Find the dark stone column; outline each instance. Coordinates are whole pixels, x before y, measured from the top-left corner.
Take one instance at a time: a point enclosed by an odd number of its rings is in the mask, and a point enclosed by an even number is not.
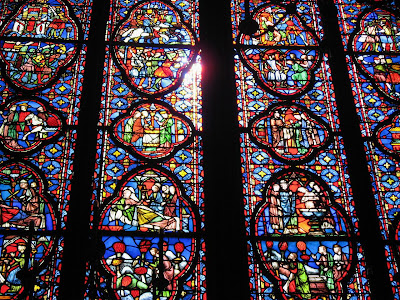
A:
[[[74,174],[71,186],[70,203],[70,209],[68,213],[65,236],[65,247],[60,286],[60,299],[66,300],[77,299],[83,299],[84,289],[85,268],[88,255],[90,255],[88,242],[89,230],[90,204],[93,193],[93,185],[92,181],[94,172],[97,143],[97,124],[101,98],[105,52],[105,44],[104,39],[110,6],[110,2],[106,0],[94,0],[90,28],[85,66],[83,87],[80,107],[75,156],[73,164]]]
[[[233,56],[234,52],[232,41],[230,6],[230,1],[210,1],[200,0],[200,14],[203,81],[202,79],[204,106],[203,116],[204,124],[204,155],[206,232],[207,280],[207,291],[209,299],[250,299],[244,215],[244,209],[240,152],[238,116]]]

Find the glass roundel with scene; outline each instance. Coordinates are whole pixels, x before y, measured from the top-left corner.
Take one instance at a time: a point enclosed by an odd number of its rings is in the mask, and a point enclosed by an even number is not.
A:
[[[51,258],[55,249],[55,240],[57,239],[53,233],[59,228],[60,221],[57,216],[54,203],[47,191],[47,185],[36,168],[25,162],[8,161],[0,165],[0,228],[9,232],[2,231],[0,238],[1,263],[0,272],[0,294],[3,299],[16,299],[24,294],[24,276],[37,276],[36,282],[37,288],[33,295],[38,297],[44,287],[45,276],[51,276],[45,269]]]
[[[187,285],[181,285],[196,265],[200,242],[194,234],[200,230],[199,211],[195,204],[184,196],[183,190],[177,179],[166,170],[158,167],[139,167],[128,174],[122,181],[122,185],[117,188],[114,196],[103,207],[98,226],[102,230],[113,231],[116,235],[122,231],[131,233],[127,236],[103,236],[103,242],[106,249],[101,262],[105,270],[112,278],[111,286],[117,299],[151,299],[155,296],[161,299],[177,299],[186,295]]]
[[[295,10],[289,5],[286,7],[280,5],[270,4],[259,7],[254,13],[252,17],[258,25],[258,31],[252,35],[241,33],[238,38],[238,42],[241,47],[239,53],[241,58],[244,63],[254,75],[258,82],[271,93],[278,96],[292,97],[302,94],[312,87],[314,80],[314,72],[320,64],[321,57],[321,53],[319,49],[319,39],[311,28],[307,26],[303,19],[300,18]]]
[[[193,140],[193,130],[191,122],[184,116],[177,113],[170,107],[168,107],[165,103],[145,102],[134,105],[130,113],[122,116],[115,121],[113,127],[113,135],[116,140],[129,150],[141,157],[153,159],[161,159],[174,153],[180,148]]]
[[[264,194],[264,200],[257,205],[251,221],[251,227],[253,238],[252,242],[258,259],[266,275],[278,284],[277,289],[283,298],[316,299],[323,296],[327,299],[346,299],[343,292],[342,286],[346,287],[346,279],[350,273],[354,252],[352,239],[353,235],[352,223],[343,209],[332,200],[330,189],[322,179],[307,171],[293,168],[280,171],[266,183]]]
[[[387,9],[375,8],[377,9],[367,9],[364,13],[359,16],[356,28],[350,37],[349,49],[353,55],[353,59],[360,72],[366,76],[374,85],[381,94],[398,103],[400,99],[400,53],[399,42],[400,30],[399,32],[400,21],[394,12]]]
[[[55,80],[73,61],[77,57],[80,47],[77,43],[78,38],[82,35],[80,26],[69,4],[61,0],[57,0],[35,1],[31,0],[24,3],[2,25],[0,29],[0,36],[2,36],[0,43],[0,60],[3,66],[3,73],[10,83],[16,87],[24,90],[31,91],[43,88]]]
[[[261,147],[265,148],[278,159],[289,164],[299,164],[310,159],[330,142],[331,139],[329,126],[320,118],[300,105],[289,103],[283,104],[276,104],[269,106],[267,110],[251,120],[248,126],[251,128],[250,137]]]
[[[185,23],[179,11],[171,4],[158,0],[143,2],[133,6],[126,18],[117,27],[113,33],[112,38],[114,45],[111,49],[115,60],[125,79],[136,92],[147,95],[161,95],[176,88],[182,82],[182,77],[192,64],[196,53],[196,37],[189,25]]]
[[[39,98],[30,97],[28,98],[23,98],[6,103],[0,110],[0,141],[3,147],[12,152],[17,153],[25,153],[36,150],[44,144],[57,138],[62,132],[64,120],[60,116],[60,115]]]

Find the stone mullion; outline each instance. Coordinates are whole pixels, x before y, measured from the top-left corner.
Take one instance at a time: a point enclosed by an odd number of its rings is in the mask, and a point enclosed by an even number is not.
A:
[[[67,218],[65,237],[65,247],[63,257],[63,264],[61,272],[60,292],[59,297],[66,300],[75,299],[83,299],[86,263],[88,258],[92,254],[87,250],[91,248],[88,243],[91,200],[93,193],[93,176],[95,168],[95,160],[97,145],[97,126],[102,90],[104,60],[106,55],[104,38],[110,5],[110,1],[93,0],[89,37],[87,43],[87,53],[85,63],[85,69],[80,110],[77,131],[77,136],[74,163],[74,176],[71,184],[70,207]]]
[[[203,116],[204,122],[204,171],[205,213],[207,269],[207,299],[250,299],[247,251],[247,239],[245,231],[243,186],[241,169],[240,140],[234,68],[234,50],[232,40],[230,5],[230,1],[216,1],[212,4],[205,0],[200,0],[200,34],[203,76],[202,80],[204,104]]]

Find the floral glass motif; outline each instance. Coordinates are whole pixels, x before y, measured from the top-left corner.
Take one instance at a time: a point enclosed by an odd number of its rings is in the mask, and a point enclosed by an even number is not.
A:
[[[117,140],[134,151],[136,153],[147,158],[162,158],[174,152],[179,146],[193,139],[191,137],[192,129],[189,122],[185,117],[173,114],[171,109],[162,104],[152,103],[142,103],[134,108],[129,115],[118,119],[114,126],[114,135]]]
[[[55,237],[41,234],[40,231],[55,231],[59,225],[59,221],[56,216],[53,201],[47,193],[47,188],[45,183],[34,167],[25,163],[13,162],[8,162],[0,165],[0,194],[1,198],[0,209],[1,212],[0,223],[1,228],[10,230],[7,235],[3,232],[0,236],[1,252],[0,283],[0,293],[4,299],[12,299],[23,292],[22,282],[19,273],[22,269],[28,269],[39,274],[40,271],[44,276],[49,275],[43,268],[50,260],[45,258],[50,254],[53,248]],[[31,235],[31,249],[29,258],[27,249],[29,241],[28,235]],[[27,234],[16,233],[12,234],[16,229],[26,230]],[[36,283],[39,288],[42,283],[40,275]],[[36,233],[27,230],[32,226]]]
[[[276,95],[292,96],[304,93],[312,85],[314,78],[314,71],[319,66],[320,60],[320,51],[318,50],[319,40],[311,28],[306,25],[304,21],[295,13],[288,13],[286,8],[278,5],[267,4],[269,5],[262,6],[254,12],[253,19],[258,23],[258,31],[253,35],[240,34],[238,41],[242,46],[239,52],[240,56],[246,65],[258,80],[267,90]]]
[[[399,30],[400,22],[393,13],[387,10],[378,9],[368,10],[363,14],[360,15],[358,24],[350,39],[349,47],[353,53],[354,60],[359,68],[362,74],[366,75],[380,92],[388,97],[392,100],[398,101],[400,98],[400,57],[399,53],[400,47],[400,32]]]
[[[196,52],[193,48],[196,42],[194,34],[188,25],[184,23],[180,14],[172,5],[159,1],[147,1],[139,4],[133,7],[125,20],[123,20],[113,33],[114,46],[112,48],[112,53],[127,82],[139,93],[150,95],[160,95],[175,88],[180,84],[183,73],[187,71],[191,64],[195,56]]]
[[[183,287],[179,286],[179,281],[193,267],[195,253],[199,252],[197,238],[179,238],[168,235],[164,237],[145,237],[143,235],[123,237],[103,237],[106,250],[102,262],[103,266],[113,277],[112,286],[118,299],[132,299],[132,297],[150,298],[155,294],[171,300]],[[112,198],[105,206],[99,222],[100,229],[118,231],[122,230],[134,232],[171,232],[194,233],[199,231],[198,209],[192,202],[185,199],[176,180],[171,177],[166,170],[151,168],[139,168],[128,176],[119,190],[116,197]],[[164,281],[164,284],[153,286],[156,281]],[[161,263],[165,268],[156,267]]]
[[[4,22],[0,30],[0,34],[3,38],[0,42],[0,60],[4,66],[3,70],[5,75],[14,86],[27,90],[33,90],[40,89],[56,79],[72,62],[79,52],[79,46],[75,43],[81,34],[78,34],[81,30],[76,19],[72,14],[71,9],[68,5],[61,0],[44,0],[40,1],[29,1],[20,6],[14,14],[12,14],[8,20]],[[23,37],[23,41],[18,39]],[[39,40],[37,39],[49,39],[47,40]]]
[[[251,135],[260,146],[265,148],[279,159],[292,163],[298,164],[308,158],[327,144],[329,132],[328,126],[314,114],[295,104],[285,105],[271,105],[265,113],[261,114],[250,122],[251,131]]]
[[[254,248],[265,269],[271,278],[278,282],[280,292],[285,299],[290,299],[296,295],[300,295],[301,299],[310,299],[332,293],[338,294],[334,299],[342,299],[342,281],[350,268],[349,261],[353,260],[350,238],[353,232],[351,223],[342,208],[333,202],[328,188],[323,181],[310,173],[296,169],[278,172],[275,177],[268,182],[265,189],[264,201],[259,203],[252,218],[252,229],[255,235]],[[282,242],[282,237],[292,237],[291,242]]]
[[[9,150],[15,152],[27,152],[41,146],[46,141],[51,140],[60,135],[62,128],[62,119],[42,102],[39,99],[32,99],[26,100],[19,100],[8,103],[0,112],[0,139],[4,147]]]

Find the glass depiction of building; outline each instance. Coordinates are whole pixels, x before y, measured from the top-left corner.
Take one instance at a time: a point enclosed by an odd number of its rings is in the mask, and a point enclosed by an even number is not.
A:
[[[224,1],[166,0],[134,1],[50,0],[6,1],[0,2],[0,153],[0,299],[113,299],[117,300],[274,299],[294,300],[399,299],[400,227],[400,115],[398,109],[400,98],[400,9],[398,1],[314,0],[282,1],[241,0]]]

